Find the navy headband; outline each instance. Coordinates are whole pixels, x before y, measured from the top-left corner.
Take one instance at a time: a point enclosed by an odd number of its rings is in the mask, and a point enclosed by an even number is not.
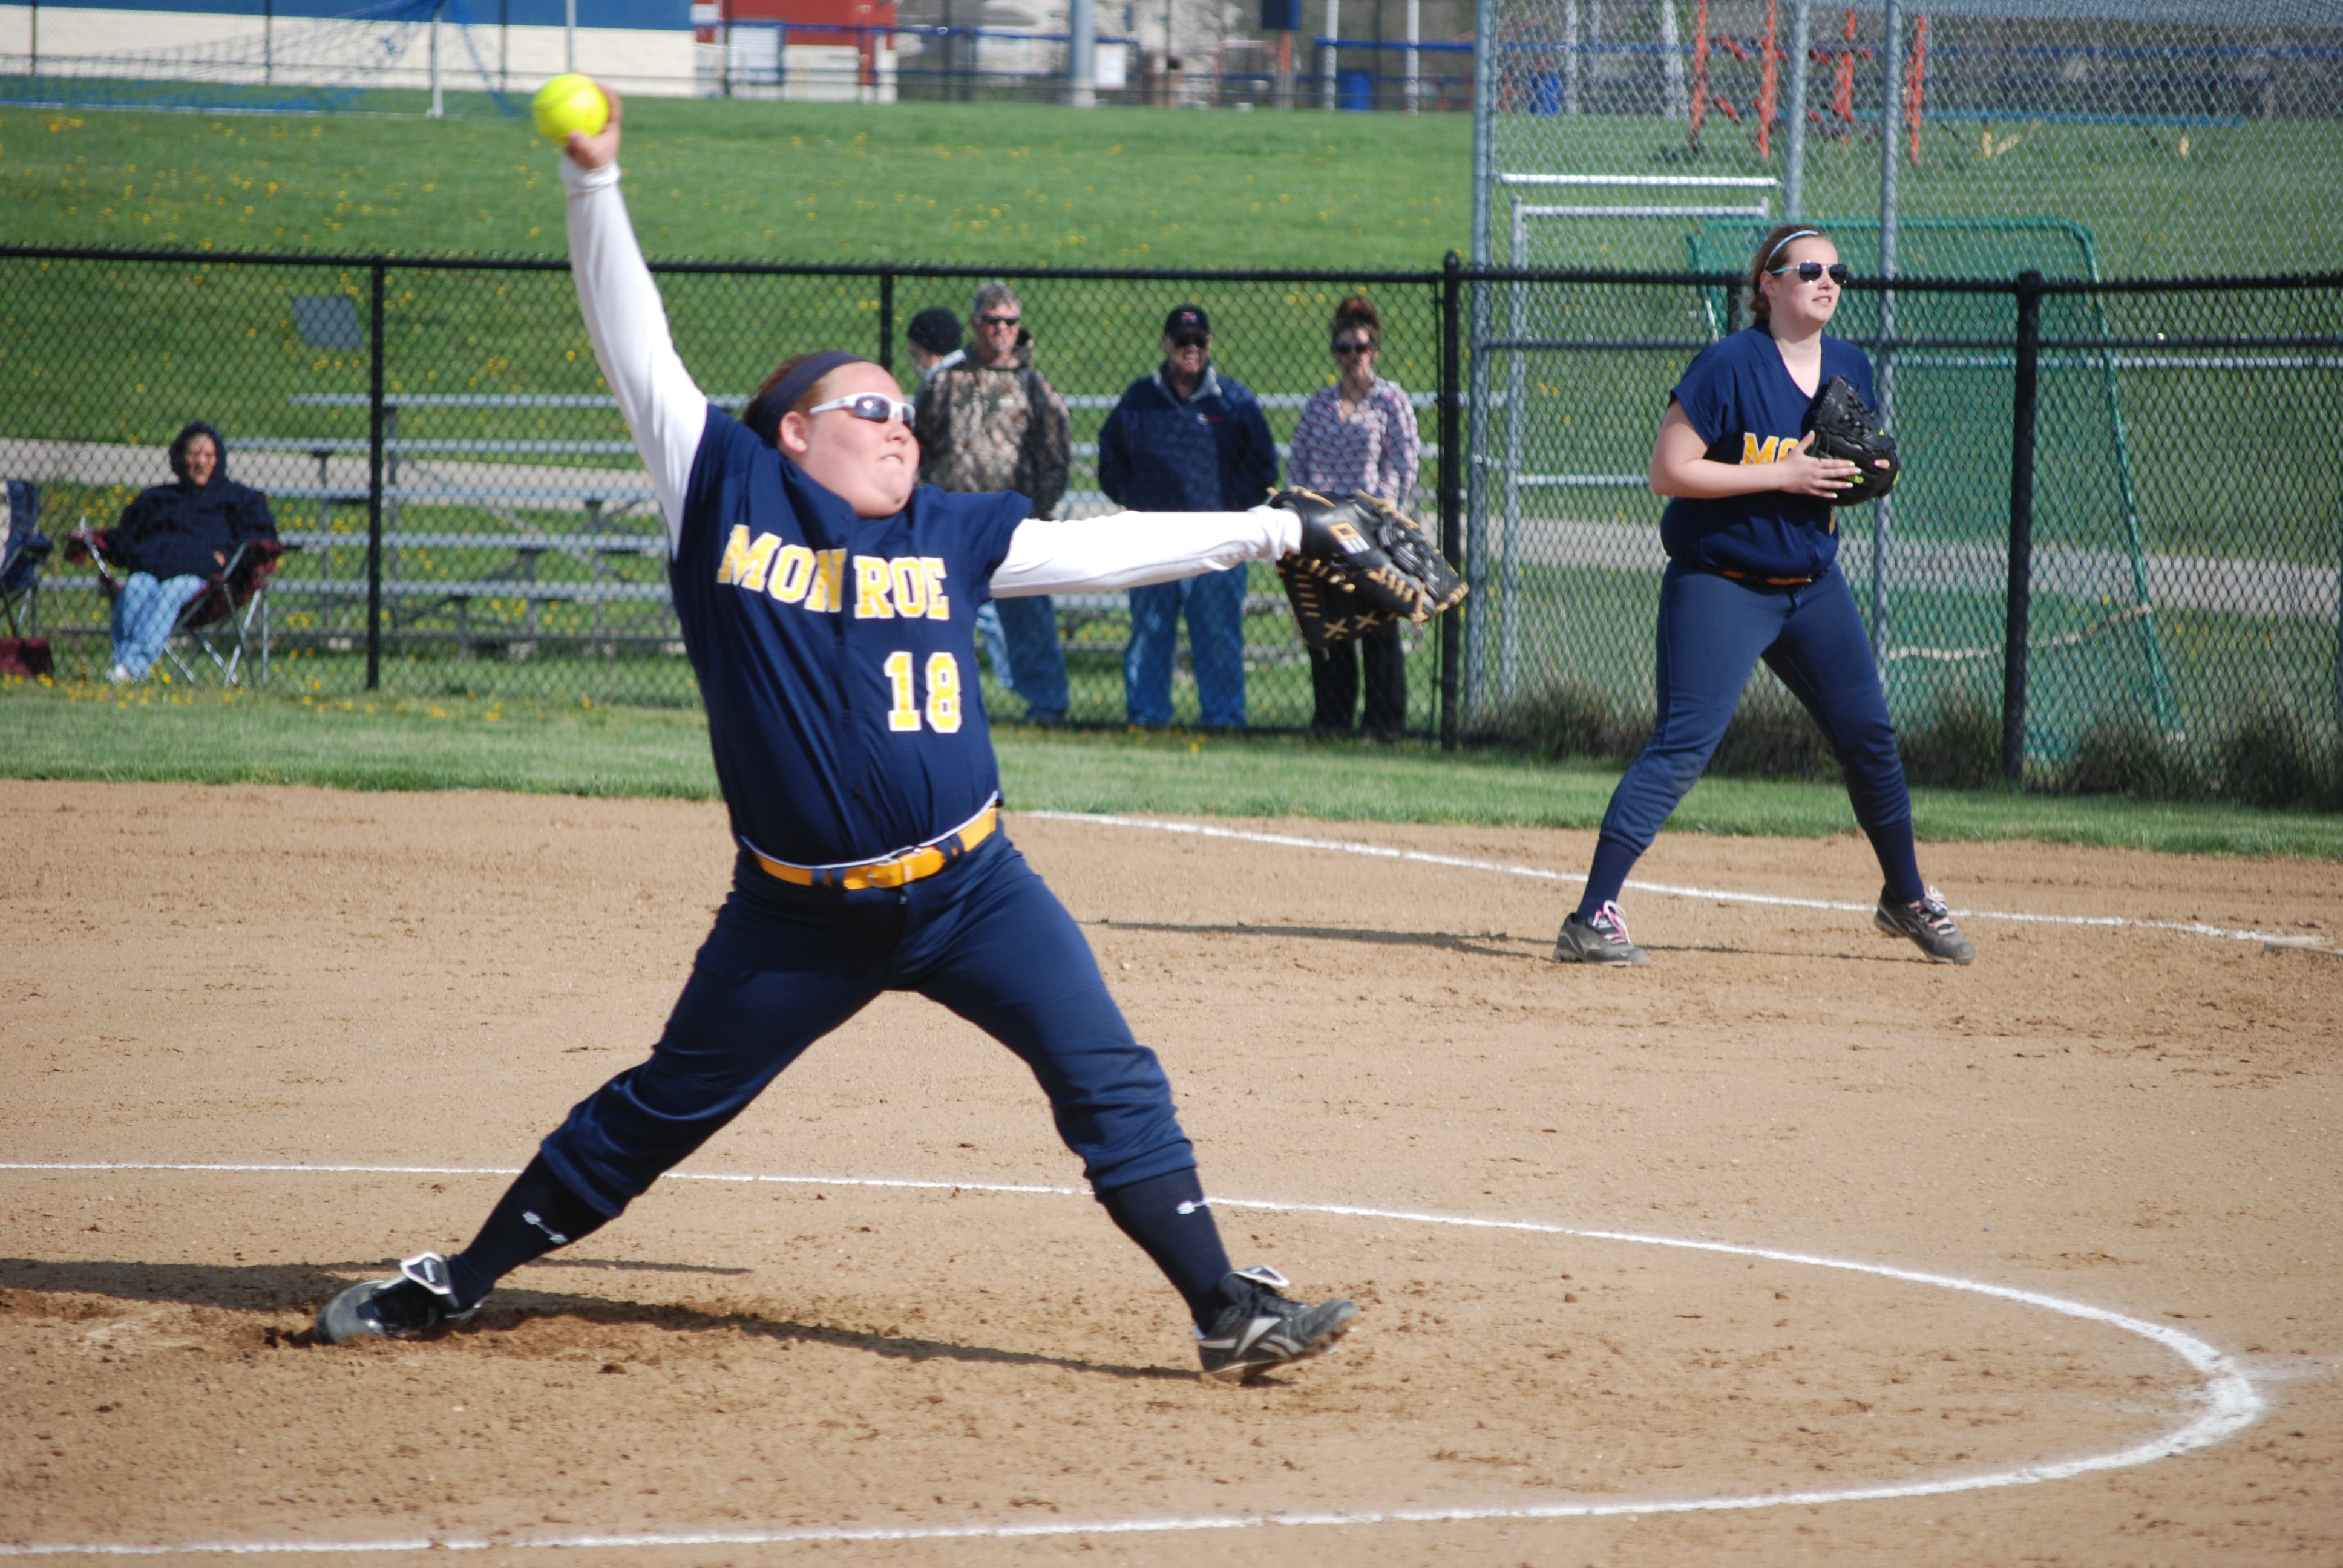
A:
[[[778,447],[778,430],[782,418],[804,395],[823,377],[843,365],[871,362],[863,357],[840,350],[824,350],[810,354],[747,412],[749,427],[766,445]]]

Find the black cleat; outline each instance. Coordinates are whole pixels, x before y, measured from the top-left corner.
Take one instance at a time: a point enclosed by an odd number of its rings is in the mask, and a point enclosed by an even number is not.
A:
[[[1316,1357],[1334,1349],[1359,1311],[1352,1301],[1338,1298],[1314,1306],[1291,1300],[1280,1292],[1290,1283],[1273,1269],[1258,1265],[1229,1273],[1217,1289],[1226,1305],[1214,1320],[1211,1332],[1196,1330],[1203,1376],[1208,1382],[1249,1382],[1272,1368]]]
[[[1553,958],[1554,961],[1615,966],[1642,966],[1650,963],[1649,953],[1632,943],[1622,912],[1614,901],[1605,901],[1590,921],[1574,912],[1566,918],[1559,932]]]
[[[447,1325],[469,1320],[479,1303],[459,1310],[446,1257],[428,1252],[403,1261],[399,1277],[356,1284],[334,1297],[318,1313],[315,1335],[321,1343],[336,1344],[364,1336],[407,1340],[426,1338]]]
[[[1975,961],[1975,945],[1957,930],[1948,909],[1938,891],[1930,886],[1920,901],[1906,904],[1891,900],[1884,890],[1875,913],[1875,927],[1883,934],[1912,940],[1932,961],[1967,965]]]

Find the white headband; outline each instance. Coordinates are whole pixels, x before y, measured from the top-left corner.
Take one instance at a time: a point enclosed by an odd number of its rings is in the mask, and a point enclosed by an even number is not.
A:
[[[1769,251],[1761,266],[1770,267],[1770,263],[1784,246],[1801,237],[1821,237],[1820,231],[1808,228],[1797,230],[1785,236]]]

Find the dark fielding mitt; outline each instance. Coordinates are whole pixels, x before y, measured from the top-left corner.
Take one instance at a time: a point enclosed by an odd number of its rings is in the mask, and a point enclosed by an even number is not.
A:
[[[1279,561],[1278,568],[1306,646],[1317,650],[1401,618],[1420,624],[1460,603],[1469,590],[1418,524],[1388,502],[1358,494],[1331,498],[1296,487],[1272,496],[1270,505],[1295,512],[1302,523],[1300,551]]]
[[[1855,463],[1863,478],[1839,494],[1831,504],[1843,508],[1872,501],[1891,492],[1901,471],[1895,437],[1878,429],[1856,389],[1844,377],[1832,377],[1813,405],[1811,426],[1815,437],[1810,452],[1813,457],[1836,458]],[[1883,469],[1876,466],[1883,457],[1889,465]]]

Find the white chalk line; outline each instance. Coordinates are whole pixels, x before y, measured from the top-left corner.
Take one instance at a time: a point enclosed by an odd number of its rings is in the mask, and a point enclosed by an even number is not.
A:
[[[1565,883],[1585,883],[1585,875],[1339,839],[1305,838],[1182,821],[1049,810],[1023,810],[1012,814],[1041,819],[1121,827],[1290,848],[1320,849]],[[2091,917],[1958,909],[1951,912],[1959,919],[2046,924],[2176,931],[2188,934],[2294,945],[2312,945],[2298,934],[2223,928],[2199,922],[2159,921],[2112,916]],[[1676,885],[1631,879],[1624,884],[1628,889],[1667,896],[1778,907],[1870,913],[1873,905]]]
[[[1262,1528],[1524,1522],[1737,1511],[1929,1497],[2046,1483],[2153,1462],[2222,1442],[2258,1420],[2266,1406],[2255,1384],[2227,1356],[2200,1339],[2164,1325],[2045,1293],[1922,1271],[1720,1241],[1571,1227],[1545,1222],[1327,1204],[1212,1198],[1218,1207],[1503,1231],[1662,1247],[1835,1270],[1993,1298],[2122,1330],[2164,1346],[2205,1380],[2193,1396],[2204,1412],[2179,1428],[2117,1451],[1939,1480],[1835,1490],[1636,1502],[1205,1516],[857,1529],[837,1527],[639,1533],[395,1538],[350,1541],[230,1541],[172,1544],[117,1543],[0,1543],[0,1557],[58,1555],[151,1556],[170,1554],[371,1553],[504,1549],[603,1549],[979,1540],[1177,1533]],[[337,1173],[506,1176],[517,1169],[464,1167],[89,1161],[85,1162],[0,1162],[0,1170]],[[663,1180],[1088,1197],[1086,1188],[922,1180],[670,1172]]]

